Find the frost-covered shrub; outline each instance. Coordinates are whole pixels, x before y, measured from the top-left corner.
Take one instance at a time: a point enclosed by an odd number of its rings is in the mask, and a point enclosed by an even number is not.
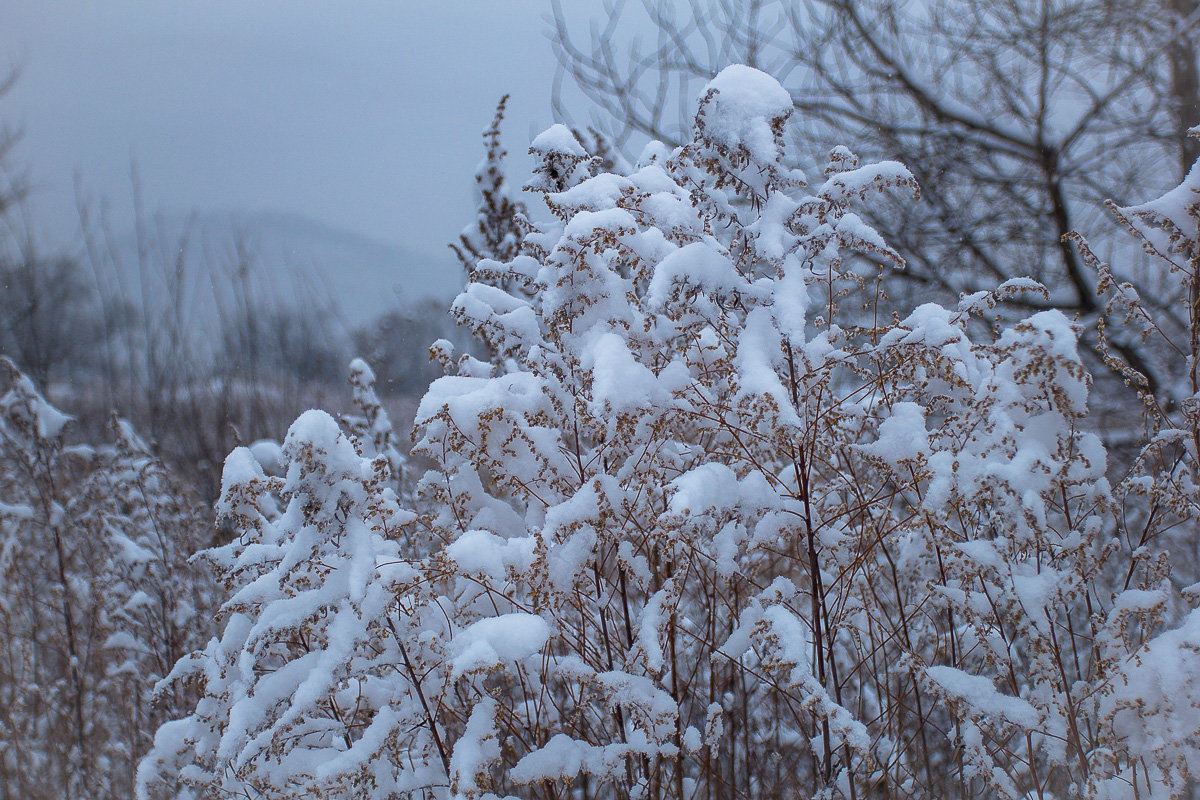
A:
[[[367,413],[348,436],[320,411],[302,415],[284,440],[285,478],[269,478],[244,449],[229,457],[220,509],[241,537],[207,555],[229,588],[221,636],[176,669],[201,681],[204,696],[187,717],[163,726],[142,772],[144,794],[178,783],[200,797],[673,798],[750,797],[1183,797],[1190,791],[1196,738],[1193,616],[1176,629],[1165,565],[1130,542],[1101,441],[1086,429],[1090,380],[1078,354],[1076,325],[1058,310],[1041,311],[993,333],[971,321],[1000,299],[1043,289],[1023,279],[963,298],[956,306],[894,310],[876,289],[877,270],[902,266],[892,247],[857,214],[880,191],[916,193],[914,177],[897,162],[864,164],[846,147],[833,149],[824,175],[810,183],[788,164],[783,144],[792,99],[770,76],[744,66],[719,73],[701,96],[691,139],[678,149],[652,143],[631,168],[612,173],[563,125],[538,136],[531,149],[540,162],[529,188],[543,198],[551,218],[530,228],[512,258],[480,260],[452,312],[486,344],[487,360],[433,347],[448,374],[432,384],[417,413],[415,453],[433,462],[409,511],[388,487],[390,466]]]

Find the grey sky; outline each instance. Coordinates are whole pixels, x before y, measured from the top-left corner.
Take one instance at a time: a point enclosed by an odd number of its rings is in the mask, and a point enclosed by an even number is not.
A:
[[[240,210],[289,212],[426,253],[439,253],[470,217],[472,173],[481,153],[479,135],[501,93],[514,93],[506,139],[519,171],[528,137],[551,122],[549,99],[555,64],[546,33],[547,0],[395,0],[388,2],[285,0],[95,0],[5,0],[0,5],[0,63],[21,67],[19,85],[0,102],[0,120],[24,130],[16,161],[28,165],[35,183],[37,223],[58,238],[75,227],[74,174],[91,195],[128,202],[131,160],[137,162],[148,208],[175,212]],[[580,0],[573,4],[583,17],[599,6]]]

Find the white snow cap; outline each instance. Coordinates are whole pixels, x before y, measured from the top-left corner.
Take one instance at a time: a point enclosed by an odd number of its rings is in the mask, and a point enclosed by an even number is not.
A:
[[[726,67],[709,82],[701,93],[702,98],[712,89],[719,93],[706,110],[704,115],[706,132],[711,138],[728,147],[736,147],[743,144],[753,152],[772,145],[773,139],[768,123],[775,120],[787,118],[793,110],[792,97],[776,79],[766,73],[748,66],[739,64]]]
[[[551,153],[582,157],[586,157],[587,153],[580,144],[569,127],[562,124],[555,124],[534,138],[530,146],[530,152],[546,154]]]
[[[453,661],[453,680],[469,672],[487,669],[502,663],[520,661],[540,651],[545,645],[550,635],[550,630],[546,621],[537,615],[526,613],[508,613],[497,617],[480,619],[461,631],[452,641]]]
[[[286,467],[286,460],[281,446],[277,441],[269,439],[259,439],[247,446],[250,452],[262,467],[265,473],[273,475],[282,475]]]

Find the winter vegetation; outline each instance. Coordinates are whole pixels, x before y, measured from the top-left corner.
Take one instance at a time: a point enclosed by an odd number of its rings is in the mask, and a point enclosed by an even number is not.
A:
[[[452,248],[465,269],[464,287],[443,316],[398,313],[356,328],[341,352],[311,319],[278,319],[242,301],[210,363],[189,363],[184,331],[105,350],[113,358],[70,362],[78,336],[5,310],[0,396],[0,799],[697,800],[815,798],[1189,800],[1200,791],[1200,166],[1118,150],[1093,174],[1083,159],[1060,175],[1072,137],[1053,143],[926,87],[878,37],[966,33],[931,10],[924,29],[861,17],[854,1],[828,4],[828,43],[871,45],[849,62],[800,63],[825,81],[871,76],[859,113],[882,120],[866,159],[855,136],[874,124],[825,99],[820,121],[850,139],[826,141],[788,81],[743,63],[712,70],[689,102],[687,125],[628,153],[629,130],[658,135],[633,99],[647,76],[626,85],[602,46],[585,54],[560,30],[560,46],[615,116],[606,130],[553,125],[529,143],[537,164],[520,191],[508,182],[500,137],[505,101],[485,132],[475,215]],[[1094,28],[1070,28],[1044,4],[1039,40],[1022,14],[1007,21],[1018,51],[1032,40],[1095,101],[1082,120],[1118,132],[1109,95],[1084,90],[1096,60],[1058,49]],[[73,264],[16,261],[35,287],[4,301],[33,319],[51,289],[51,309],[90,309],[70,299]],[[73,418],[48,398],[58,370],[85,377],[131,414],[101,423],[80,389]],[[889,130],[893,80],[937,123],[924,130]],[[662,10],[663,47],[675,52],[717,35]],[[940,135],[962,144],[967,178],[944,171],[924,148]],[[1005,185],[1003,172],[1047,145],[1046,176]],[[1132,201],[1101,203],[1087,193],[1128,169]],[[931,37],[931,56],[964,71],[983,51],[950,58],[946,38]],[[1127,56],[1149,46],[1140,27],[1119,43],[1088,40]],[[1127,84],[1116,69],[1103,80],[1152,93],[1149,67]],[[1194,141],[1166,135],[1154,146],[1198,154]],[[126,328],[86,315],[101,342]],[[801,169],[796,141],[825,157]],[[1064,80],[1046,78],[1043,112]],[[1178,9],[1173,23],[1191,32],[1199,22]],[[1059,229],[1080,213],[1105,222]],[[977,206],[1006,197],[990,218]]]

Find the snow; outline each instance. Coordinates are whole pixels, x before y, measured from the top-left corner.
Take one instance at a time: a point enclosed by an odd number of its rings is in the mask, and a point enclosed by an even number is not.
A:
[[[760,472],[752,472],[741,480],[727,465],[710,462],[697,467],[673,480],[670,485],[672,491],[669,506],[671,513],[687,516],[696,516],[712,510],[729,510],[740,508],[749,512],[763,508],[773,507],[779,503],[779,498]]]
[[[664,664],[664,655],[660,640],[660,628],[667,621],[664,612],[664,605],[670,598],[669,590],[660,590],[652,595],[644,605],[638,621],[636,644],[644,655],[646,665],[651,674],[660,674]]]
[[[1194,215],[1200,199],[1200,161],[1192,165],[1184,179],[1180,184],[1154,200],[1122,209],[1123,213],[1131,214],[1146,213],[1157,215],[1167,220],[1187,237],[1194,238],[1197,233],[1197,219]]]
[[[501,757],[499,738],[495,730],[496,700],[485,696],[473,707],[464,732],[455,745],[450,760],[451,778],[456,798],[476,796],[484,787],[479,785],[478,778],[482,775],[487,784],[486,772],[487,766]]]
[[[269,439],[261,439],[253,442],[248,446],[250,453],[261,466],[263,471],[269,474],[282,474],[285,460],[282,448],[277,441]]]
[[[479,415],[487,411],[538,405],[543,396],[540,382],[527,372],[493,378],[482,377],[446,376],[434,382],[420,402],[416,415],[417,424],[428,421],[444,410],[455,424],[470,436],[479,429]]]
[[[880,424],[878,436],[875,442],[857,446],[860,450],[884,461],[894,467],[930,453],[929,434],[926,428],[924,409],[914,402],[903,401],[893,405],[888,415]]]
[[[1040,718],[1036,709],[1028,702],[1020,698],[1005,695],[996,690],[991,680],[983,676],[973,675],[949,666],[930,666],[925,669],[926,675],[949,699],[966,704],[971,710],[973,715],[1004,721],[1025,730],[1036,729]]]
[[[668,301],[674,288],[681,284],[695,287],[716,295],[730,295],[747,286],[746,280],[739,274],[727,255],[716,250],[709,243],[695,242],[678,249],[660,261],[656,267],[646,294],[646,300],[652,308],[660,308]]]
[[[872,190],[881,190],[886,187],[901,185],[915,185],[915,178],[909,169],[899,162],[891,161],[884,161],[833,173],[817,191],[817,195],[836,202],[847,202]]]
[[[539,616],[527,613],[512,613],[478,620],[456,635],[452,641],[453,665],[452,677],[456,678],[466,673],[489,669],[501,664],[523,660],[541,651],[549,639],[550,631],[548,624]]]
[[[599,335],[587,350],[584,363],[591,362],[593,403],[616,412],[670,404],[670,395],[663,388],[652,371],[637,361],[629,350],[623,337],[610,332]]]
[[[584,158],[587,154],[569,127],[562,124],[555,124],[535,137],[530,146],[530,151],[542,154],[562,154]]]
[[[604,772],[606,767],[613,767],[620,763],[621,751],[627,748],[614,746],[604,747],[594,747],[559,733],[542,747],[524,756],[509,772],[512,779],[519,784],[529,784],[539,780],[559,778],[572,778],[582,772]]]
[[[564,236],[568,238],[582,239],[587,238],[596,232],[603,231],[617,234],[632,233],[638,228],[631,212],[621,208],[607,208],[599,211],[581,211],[574,215],[564,230]]]
[[[352,443],[342,432],[336,420],[324,410],[311,409],[302,413],[290,426],[282,446],[284,453],[294,463],[288,474],[289,483],[295,480],[298,466],[295,461],[305,447],[311,447],[327,456],[328,460],[323,466],[331,473],[341,470],[353,471],[362,461]]]
[[[625,194],[634,191],[636,185],[632,179],[608,173],[601,173],[561,192],[550,194],[548,200],[557,205],[568,206],[584,210],[594,210],[611,207]]]
[[[741,395],[768,397],[782,412],[782,423],[799,423],[788,394],[776,369],[776,364],[782,361],[778,333],[770,313],[766,308],[753,308],[747,316],[738,338],[738,346],[735,362],[738,369]]]
[[[743,65],[731,65],[722,70],[704,88],[701,97],[714,90],[717,94],[710,109],[704,110],[705,134],[725,147],[733,149],[743,146],[757,157],[770,161],[777,149],[771,123],[786,119],[794,111],[791,96],[773,77],[759,70]]]
[[[481,573],[503,579],[506,569],[513,569],[519,573],[528,570],[533,560],[534,541],[529,538],[506,539],[484,530],[468,530],[445,548],[444,555],[453,560],[464,573]]]
[[[35,512],[31,505],[25,504],[11,504],[0,500],[0,516],[7,517],[14,520],[23,521],[27,521],[35,519]]]
[[[45,439],[55,439],[59,437],[66,426],[73,418],[65,414],[39,398],[34,411],[37,422],[37,429],[40,436]]]
[[[226,457],[222,473],[222,483],[227,486],[245,484],[265,478],[263,467],[250,448],[246,447],[237,447]]]
[[[349,369],[352,375],[360,376],[365,383],[374,383],[376,379],[375,374],[368,364],[364,359],[356,357],[352,359],[349,365]]]
[[[1028,292],[1042,294],[1046,293],[1045,287],[1040,283],[1028,277],[1017,277],[1006,280],[999,285],[996,290],[997,293],[1022,292]]]

